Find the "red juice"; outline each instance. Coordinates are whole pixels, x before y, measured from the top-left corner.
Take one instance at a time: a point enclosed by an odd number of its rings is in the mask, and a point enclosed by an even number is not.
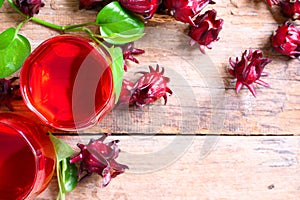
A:
[[[105,53],[85,39],[77,36],[63,35],[54,37],[46,41],[36,48],[26,60],[22,68],[20,77],[21,89],[25,102],[30,109],[34,112],[46,123],[56,128],[64,130],[72,130],[86,128],[96,123],[112,107],[111,103],[113,100],[113,83],[112,74],[108,57]]]
[[[44,136],[40,128],[28,119],[15,114],[5,113],[0,113],[0,149],[1,153],[0,162],[0,200],[12,200],[31,199],[44,190],[48,184],[54,172],[55,160],[55,153],[51,142],[45,133]]]
[[[22,137],[13,129],[6,126],[7,125],[0,124],[0,136],[1,144],[0,149],[1,153],[0,162],[0,199],[10,199],[15,200],[22,196],[26,196],[28,192],[32,188],[35,178],[36,165],[35,161],[35,157],[30,147]],[[26,163],[26,165],[23,164]]]

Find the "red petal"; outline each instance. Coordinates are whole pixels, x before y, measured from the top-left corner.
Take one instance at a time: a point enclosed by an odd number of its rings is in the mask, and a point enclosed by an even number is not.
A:
[[[241,89],[243,87],[243,83],[238,81],[236,83],[236,93],[238,93]]]
[[[254,87],[253,84],[249,84],[251,85],[246,85],[249,90],[250,90],[254,97],[256,97],[256,92]]]
[[[254,82],[265,87],[269,87],[271,86],[267,83],[261,80],[257,80]]]

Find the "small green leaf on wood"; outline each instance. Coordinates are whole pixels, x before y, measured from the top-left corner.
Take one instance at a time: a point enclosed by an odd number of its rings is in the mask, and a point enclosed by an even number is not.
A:
[[[72,156],[74,153],[73,149],[66,143],[63,140],[59,139],[53,135],[51,134],[50,133],[50,138],[54,146],[55,151],[56,153],[56,157],[58,162],[62,161],[62,160]]]
[[[70,158],[66,158],[61,161],[61,177],[63,185],[63,189],[64,193],[70,192],[77,186],[78,180],[78,170],[75,164],[71,164],[70,162]]]

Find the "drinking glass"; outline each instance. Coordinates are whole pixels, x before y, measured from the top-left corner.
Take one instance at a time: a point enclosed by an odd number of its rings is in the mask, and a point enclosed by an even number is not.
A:
[[[37,47],[25,61],[20,73],[20,82],[21,92],[26,105],[32,111],[45,123],[57,129],[68,131],[73,131],[85,129],[95,125],[101,119],[113,108],[115,101],[115,93],[110,54],[104,49],[87,39],[79,36],[71,35],[60,35],[47,40]]]
[[[54,148],[47,134],[33,121],[23,116],[10,113],[0,113],[0,150],[1,154],[0,159],[0,200],[29,200],[34,198],[46,188],[50,181],[53,175],[56,161]]]

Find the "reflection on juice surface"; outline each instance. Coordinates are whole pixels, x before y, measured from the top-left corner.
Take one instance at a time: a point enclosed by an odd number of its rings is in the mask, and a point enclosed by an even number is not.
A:
[[[0,200],[10,200],[29,199],[33,198],[45,189],[51,179],[54,172],[55,160],[55,155],[53,147],[46,133],[44,133],[32,122],[26,118],[15,114],[5,113],[0,113],[0,150],[1,154],[0,159]]]
[[[82,38],[73,36],[58,36],[50,39],[41,44],[27,59],[22,67],[21,76],[21,85],[22,91],[26,104],[48,124],[56,128],[69,129],[83,128],[90,125],[92,120],[97,121],[97,116],[101,112],[111,99],[113,87],[112,72],[106,55],[86,40]]]

